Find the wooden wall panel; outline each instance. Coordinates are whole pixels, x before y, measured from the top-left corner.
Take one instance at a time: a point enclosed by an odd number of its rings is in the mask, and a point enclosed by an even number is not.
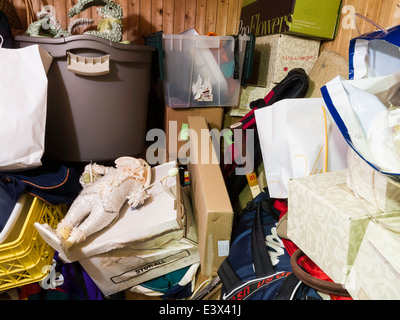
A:
[[[355,37],[361,34],[378,29],[372,24],[359,17],[355,18],[356,25],[351,25],[351,21],[353,20],[354,12],[362,15],[373,21],[383,28],[391,27],[400,24],[400,1],[392,0],[343,0],[341,21],[336,39],[333,41],[324,42],[322,46],[325,49],[337,52],[344,57],[348,59],[348,49],[350,40]]]
[[[220,35],[228,35],[237,33],[241,10],[242,0],[115,0],[122,6],[124,13],[123,25],[124,29],[123,40],[129,40],[140,44],[144,43],[143,35],[161,30],[165,33],[178,33],[193,27],[201,34],[205,34],[209,32],[214,32]],[[343,0],[343,9],[338,34],[335,40],[324,42],[322,48],[335,51],[347,58],[349,42],[354,36],[377,29],[374,25],[360,18],[356,18],[357,26],[351,26],[351,21],[354,11],[363,15],[385,28],[400,24],[400,0]],[[67,28],[71,20],[67,16],[67,12],[77,0],[32,0],[35,14],[45,5],[50,5],[54,7],[57,18],[63,28]],[[12,0],[23,23],[26,22],[25,4],[23,0]],[[79,17],[93,18],[96,24],[100,20],[94,7],[82,13]]]
[[[123,8],[124,16],[123,25],[124,29],[123,40],[129,40],[139,44],[143,44],[144,40],[143,36],[149,33],[161,30],[165,33],[179,33],[187,29],[194,27],[201,35],[210,32],[214,32],[220,35],[236,34],[238,29],[238,25],[242,0],[114,0]],[[38,11],[41,11],[44,6],[48,5],[54,8],[56,17],[62,27],[66,29],[71,21],[67,16],[68,11],[78,0],[32,0],[35,16]],[[26,29],[26,13],[24,0],[12,0],[19,16]],[[93,7],[73,18],[85,17],[94,19],[94,23],[92,27],[93,29],[100,19],[97,14],[96,8]],[[78,34],[82,32],[86,29],[77,30]]]

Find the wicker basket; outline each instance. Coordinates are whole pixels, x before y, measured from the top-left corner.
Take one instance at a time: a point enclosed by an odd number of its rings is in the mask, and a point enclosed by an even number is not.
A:
[[[4,12],[8,18],[9,22],[13,35],[23,34],[24,30],[24,27],[20,20],[15,8],[12,0],[0,0],[0,10]],[[24,0],[25,4],[26,12],[26,22],[28,27],[35,19],[35,16],[33,12],[33,8],[31,0]]]

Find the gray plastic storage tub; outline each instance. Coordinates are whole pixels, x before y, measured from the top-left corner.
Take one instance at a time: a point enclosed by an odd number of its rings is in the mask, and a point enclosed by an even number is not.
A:
[[[93,36],[85,35],[76,35],[63,38],[17,36],[15,40],[18,47],[24,47],[35,44],[40,44],[54,59],[48,74],[48,99],[44,157],[49,159],[78,162],[95,161],[111,161],[120,156],[139,156],[144,150],[146,131],[147,107],[150,84],[151,68],[153,48],[149,46],[117,43]]]

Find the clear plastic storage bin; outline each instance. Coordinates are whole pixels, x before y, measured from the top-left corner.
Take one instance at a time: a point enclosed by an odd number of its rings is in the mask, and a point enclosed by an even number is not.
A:
[[[251,37],[247,35],[231,36],[217,36],[174,34],[162,34],[162,53],[159,57],[160,70],[160,77],[163,81],[165,103],[172,108],[204,107],[211,106],[236,106],[238,102],[244,63],[246,56],[247,45]],[[161,49],[156,39],[157,33],[146,38],[147,44],[152,45]]]

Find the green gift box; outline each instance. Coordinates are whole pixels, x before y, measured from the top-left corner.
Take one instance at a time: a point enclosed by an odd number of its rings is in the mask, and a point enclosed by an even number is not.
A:
[[[328,40],[335,39],[339,25],[342,0],[282,0],[278,1],[256,0],[244,0],[242,6],[239,28],[239,33],[251,33],[258,37],[272,34],[283,33],[320,39]]]

